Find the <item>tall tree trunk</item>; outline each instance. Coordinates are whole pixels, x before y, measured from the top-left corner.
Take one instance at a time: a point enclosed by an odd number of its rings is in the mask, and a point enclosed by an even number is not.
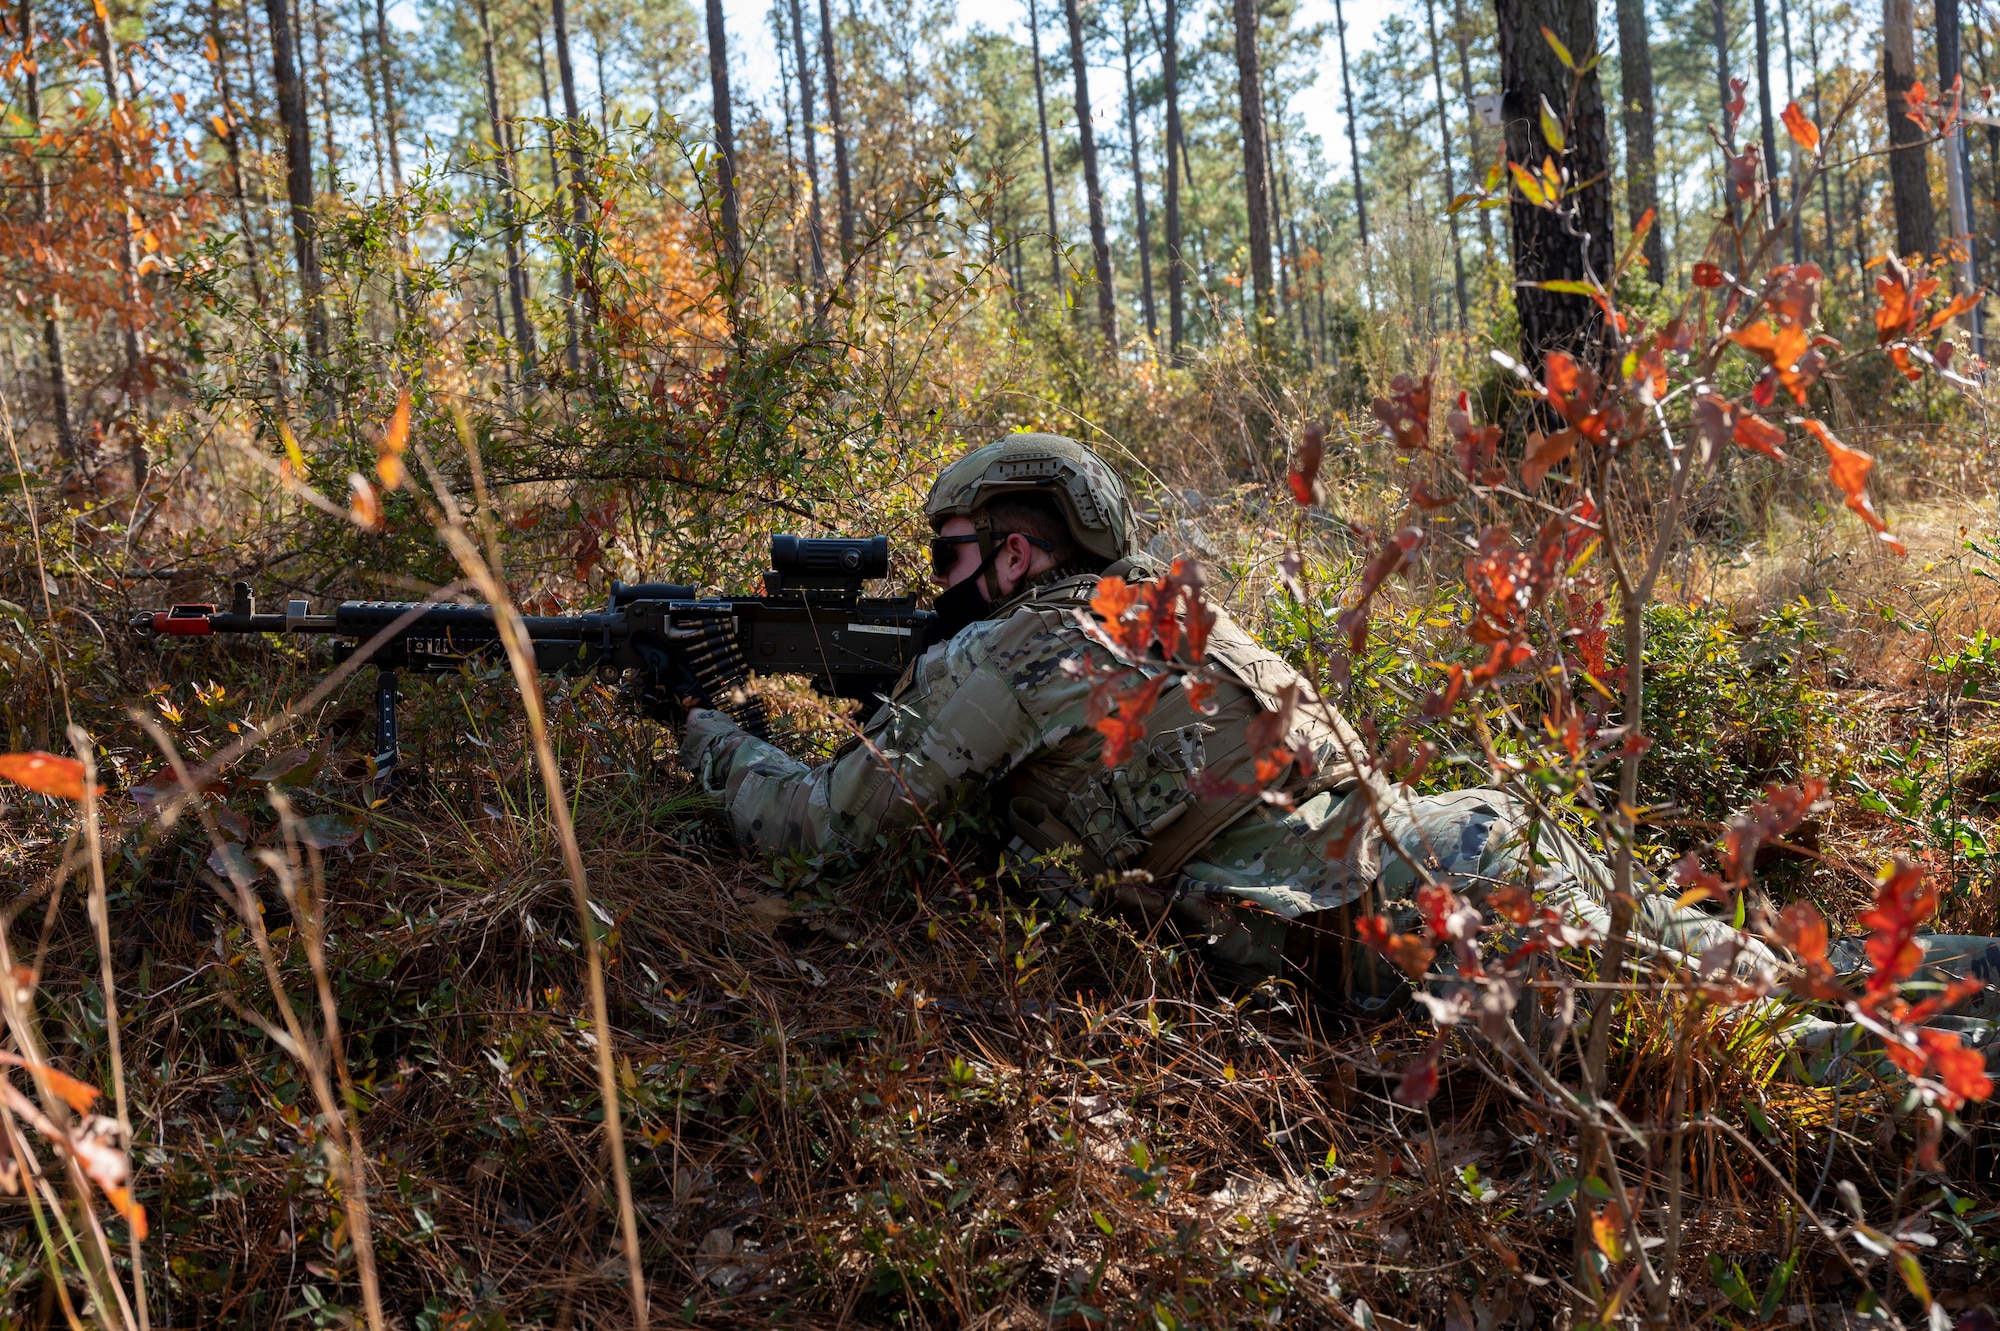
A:
[[[572,378],[579,373],[579,342],[574,279],[571,265],[565,261],[560,267],[560,293],[565,323],[565,367]],[[555,120],[547,67],[546,46],[538,12],[536,19],[537,68],[544,119],[552,124]],[[545,140],[551,175],[551,188],[557,207],[564,188],[554,129],[550,128]],[[732,170],[724,203],[725,229],[734,221],[734,179]],[[726,154],[727,160],[718,167],[719,171],[733,167],[733,150]],[[711,15],[716,11],[711,0]]]
[[[399,196],[403,189],[403,176],[399,145],[399,125],[394,96],[394,49],[391,43],[386,16],[386,0],[375,0],[376,70],[382,89],[384,129],[391,181]]]
[[[230,45],[224,24],[220,0],[212,0],[209,17],[210,35],[217,52],[215,67],[216,88],[221,105],[221,120],[228,132],[218,134],[230,166],[232,194],[245,251],[245,269],[259,312],[266,310],[266,299],[261,277],[262,263],[259,244],[252,222],[240,141],[243,119],[234,100],[230,75]]]
[[[1088,88],[1084,34],[1078,0],[1065,0],[1065,12],[1069,37],[1079,138],[1086,192],[1100,328],[1108,346],[1117,346],[1116,307],[1104,206]]]
[[[1553,156],[1563,165],[1571,181],[1586,182],[1563,202],[1564,216],[1518,199],[1512,203],[1514,270],[1524,360],[1538,368],[1551,350],[1565,350],[1592,364],[1599,358],[1597,305],[1588,297],[1544,290],[1525,284],[1550,280],[1607,278],[1613,258],[1608,134],[1596,66],[1577,79],[1562,65],[1540,31],[1545,25],[1582,63],[1596,46],[1594,6],[1583,0],[1496,0],[1504,122],[1509,160],[1534,163]],[[1552,107],[1573,107],[1566,129],[1567,150],[1559,153],[1543,136],[1539,122],[1542,98]]]
[[[812,71],[805,44],[800,0],[790,0],[795,68],[798,80],[803,144],[809,192],[808,204],[809,250],[814,286],[823,285],[825,278],[825,265],[822,239],[823,225],[817,164]]]
[[[795,219],[799,214],[797,183],[797,160],[794,150],[794,104],[792,90],[792,73],[782,9],[774,4],[770,12],[774,32],[781,78],[781,104],[784,115],[785,173],[788,215]],[[804,286],[805,272],[798,229],[793,227],[792,263],[795,286]]]
[[[1442,78],[1440,47],[1437,28],[1435,0],[1425,0],[1441,145],[1444,197],[1448,202],[1457,196],[1452,163],[1453,150],[1447,99]],[[1456,212],[1449,215],[1453,252],[1456,301],[1460,330],[1470,327],[1460,223]]]
[[[1365,195],[1359,151],[1356,108],[1350,75],[1342,0],[1335,0],[1336,26],[1346,121],[1347,136],[1349,141],[1359,239],[1364,252],[1369,248],[1369,240]]]
[[[284,136],[287,167],[287,190],[302,297],[307,307],[307,351],[316,368],[326,352],[326,329],[322,299],[315,216],[311,136],[305,93],[295,55],[294,32],[287,0],[265,0],[272,45],[273,85]]]
[[[1794,264],[1803,263],[1803,241],[1802,220],[1805,198],[1800,190],[1800,182],[1803,177],[1801,151],[1794,141],[1789,148],[1791,166],[1788,193],[1791,210],[1791,238]],[[1796,104],[1793,68],[1793,50],[1790,20],[1790,0],[1778,0],[1787,104]]]
[[[718,157],[716,169],[724,248],[730,270],[731,291],[740,277],[742,258],[739,205],[737,191],[732,99],[729,79],[727,29],[721,0],[706,0],[706,15],[713,110]]]
[[[1240,123],[1244,165],[1244,183],[1253,296],[1252,335],[1261,341],[1267,336],[1267,322],[1272,316],[1271,228],[1267,184],[1268,174],[1258,52],[1258,16],[1255,0],[1232,0]]]
[[[1180,0],[1164,0],[1163,76],[1166,105],[1165,233],[1169,307],[1169,356],[1179,364],[1185,337],[1185,267],[1182,249],[1182,230],[1179,159],[1184,152],[1179,99],[1178,21]]]
[[[1946,167],[1956,286],[1961,294],[1978,288],[1976,228],[1973,222],[1970,161],[1967,153],[1963,123],[1955,126],[1940,145]],[[1935,41],[1939,65],[1939,95],[1952,98],[1962,81],[1961,25],[1958,0],[1935,0]],[[1966,316],[1974,353],[1983,355],[1983,305],[1975,305]]]
[[[126,163],[122,141],[117,133],[109,135],[109,154],[118,194],[118,258],[120,271],[122,308],[118,321],[125,367],[121,383],[121,395],[127,416],[137,408],[142,354],[137,326],[140,299],[137,246],[130,189],[126,181]],[[95,30],[99,62],[105,83],[107,108],[113,123],[124,123],[128,108],[119,85],[119,57],[108,8],[102,1],[94,6]],[[142,432],[127,423],[128,459],[133,478],[135,499],[146,488],[148,461]]]
[[[359,63],[368,110],[369,130],[376,170],[378,196],[386,198],[388,194],[386,152],[374,71],[377,63],[370,57],[371,27],[368,14],[368,0],[357,0],[357,19],[356,36],[361,52]]]
[[[1042,162],[1044,177],[1052,289],[1060,299],[1063,292],[1062,261],[1057,219],[1050,139],[1044,85],[1044,70],[1039,38],[1041,33],[1038,11],[1035,0],[1029,0],[1031,49]]]
[[[1807,13],[1807,36],[1813,76],[1812,85],[1813,117],[1816,124],[1825,124],[1821,93],[1822,81],[1816,7],[1809,2]],[[1825,261],[1829,274],[1833,271],[1838,254],[1838,245],[1836,233],[1836,214],[1832,194],[1832,171],[1824,170],[1820,173],[1823,218],[1825,231]],[[1826,156],[1833,155],[1830,149]]]
[[[536,377],[535,336],[527,311],[528,279],[522,257],[522,239],[516,212],[516,188],[511,136],[503,122],[499,101],[493,37],[487,0],[477,0],[476,8],[482,43],[482,58],[488,118],[496,150],[496,164],[501,195],[501,217],[509,303],[513,319],[522,385],[532,385]]]
[[[1906,95],[1916,80],[1914,13],[1914,0],[1884,0],[1884,79],[1890,134],[1890,170],[1899,255],[1926,257],[1936,248],[1924,128],[1908,119]]]
[[[1666,280],[1662,226],[1657,223],[1658,197],[1654,110],[1655,97],[1646,0],[1616,0],[1621,79],[1621,119],[1625,137],[1628,222],[1634,230],[1648,211],[1656,212],[1656,222],[1646,237],[1641,250],[1650,276],[1656,284]]]
[[[339,166],[338,149],[334,133],[333,102],[325,51],[326,41],[324,24],[319,0],[308,0],[313,38],[312,66],[317,71],[315,80],[318,85],[324,148],[328,170],[327,191],[331,196],[339,193]],[[303,52],[304,38],[301,33],[298,44]]]
[[[1753,0],[1755,46],[1759,99],[1760,125],[1764,162],[1764,174],[1769,190],[1765,221],[1774,221],[1780,204],[1777,147],[1772,106],[1769,52],[1768,0]]]
[[[59,294],[46,296],[43,311],[43,338],[50,379],[53,416],[60,456],[72,464],[82,461],[72,423],[66,361],[66,349]],[[20,0],[18,11],[22,47],[21,60],[25,83],[24,112],[30,131],[39,140],[42,118],[38,50],[40,46],[32,0]],[[46,166],[38,149],[30,149],[34,197],[34,214],[38,227],[46,229],[51,223],[52,201]]]
[[[1726,9],[1726,0],[1711,0],[1710,9],[1713,42],[1715,51],[1723,137],[1730,151],[1734,152],[1736,117],[1729,108],[1733,98],[1729,45],[1728,15]]]
[[[836,57],[836,38],[829,0],[819,0],[821,45],[834,143],[835,165],[840,209],[839,227],[843,261],[851,260],[855,247],[856,217],[852,193],[847,138],[842,107]]]
[[[1474,89],[1469,60],[1471,34],[1463,0],[1453,0],[1453,36],[1458,62],[1460,87],[1465,107],[1469,109],[1473,106]],[[1479,116],[1471,113],[1467,121],[1470,150],[1469,179],[1479,180],[1487,164]],[[1490,262],[1493,251],[1490,210],[1477,209],[1482,251]]]
[[[1298,335],[1299,326],[1295,321],[1296,312],[1287,276],[1291,257],[1286,248],[1284,222],[1277,186],[1277,177],[1275,135],[1271,128],[1278,118],[1274,107],[1260,96],[1260,115],[1265,128],[1265,196],[1270,215],[1270,225],[1275,255],[1274,284],[1281,326],[1288,337]]]
[[[1131,159],[1141,281],[1142,310],[1148,339],[1157,344],[1159,331],[1154,293],[1150,247],[1150,231],[1138,126],[1138,109],[1135,90],[1130,2],[1126,0],[1121,7],[1121,42],[1124,66],[1128,135]]]
[[[569,285],[581,293],[583,308],[580,321],[572,309],[566,321],[569,337],[565,358],[573,373],[580,373],[579,342],[596,328],[596,298],[593,268],[577,269],[579,259],[586,265],[595,264],[586,240],[589,206],[584,152],[580,140],[582,122],[577,95],[568,26],[567,0],[551,0],[551,15],[558,74],[564,100],[564,123],[568,136],[572,186],[571,257],[564,262]]]

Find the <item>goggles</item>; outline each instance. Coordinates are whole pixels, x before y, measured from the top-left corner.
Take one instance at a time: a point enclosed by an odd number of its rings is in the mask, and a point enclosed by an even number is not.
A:
[[[958,561],[957,547],[976,543],[981,539],[977,533],[950,536],[937,535],[930,538],[929,546],[933,572],[941,580]],[[1050,543],[1026,534],[994,531],[990,534],[996,548],[1010,536],[1019,535],[1032,546],[1052,555],[1055,549]]]

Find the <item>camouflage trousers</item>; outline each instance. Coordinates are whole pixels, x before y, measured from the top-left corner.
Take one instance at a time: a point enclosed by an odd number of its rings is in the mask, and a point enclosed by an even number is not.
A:
[[[1415,796],[1396,787],[1381,815],[1394,847],[1379,827],[1370,827],[1357,862],[1377,866],[1350,906],[1288,920],[1270,916],[1248,922],[1239,911],[1230,926],[1209,929],[1209,948],[1225,973],[1287,975],[1361,1011],[1385,1013],[1408,1002],[1411,984],[1400,971],[1353,939],[1353,920],[1360,915],[1385,913],[1400,932],[1416,931],[1420,918],[1413,896],[1422,879],[1417,864],[1477,905],[1503,882],[1530,886],[1540,901],[1600,935],[1608,932],[1613,878],[1608,866],[1561,826],[1534,816],[1527,803],[1499,789],[1471,789]],[[1724,920],[1692,907],[1681,907],[1643,868],[1634,887],[1639,905],[1631,937],[1632,950],[1681,969],[1717,944],[1736,944],[1738,969],[1750,964],[1776,970],[1778,960],[1761,942],[1743,937]],[[1920,938],[1925,960],[1906,986],[1915,998],[1953,978],[1972,976],[2000,986],[2000,938],[1927,934]],[[2000,1060],[2000,987],[1990,987],[1936,1023],[1959,1030],[1968,1043],[1986,1048],[1990,1062]],[[1790,1041],[1807,1050],[1833,1047],[1849,1029],[1843,1022],[1796,1014],[1786,1019]],[[1842,978],[1857,977],[1867,964],[1860,940],[1843,939],[1828,952]]]

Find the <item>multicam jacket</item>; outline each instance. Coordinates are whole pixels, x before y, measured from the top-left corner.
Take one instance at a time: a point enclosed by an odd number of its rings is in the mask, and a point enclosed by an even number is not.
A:
[[[1085,720],[1089,686],[1077,664],[1110,665],[1108,653],[1084,634],[1075,617],[1089,601],[1097,579],[1087,576],[1034,589],[924,654],[854,740],[830,762],[811,768],[749,735],[717,711],[694,711],[683,744],[683,761],[724,805],[739,840],[766,852],[867,852],[882,832],[905,826],[970,782],[989,788],[1021,859],[1059,844],[1076,845],[1086,870],[1146,868],[1158,892],[1179,903],[1230,897],[1264,907],[1281,937],[1284,920],[1345,905],[1364,890],[1373,870],[1351,847],[1361,839],[1338,836],[1339,793],[1360,781],[1362,744],[1346,721],[1316,698],[1295,670],[1222,615],[1209,638],[1208,657],[1224,674],[1214,715],[1197,716],[1170,684],[1148,723],[1153,733],[1121,768],[1104,769],[1101,737]],[[1292,787],[1296,807],[1284,812],[1249,796],[1232,802],[1197,798],[1190,777],[1204,768],[1226,778],[1249,759],[1242,729],[1294,682],[1305,698],[1287,740],[1310,746],[1316,759],[1311,778]]]

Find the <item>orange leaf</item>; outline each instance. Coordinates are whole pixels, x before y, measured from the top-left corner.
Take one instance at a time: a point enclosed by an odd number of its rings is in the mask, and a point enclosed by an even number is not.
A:
[[[1962,294],[1952,299],[1947,306],[1933,315],[1926,326],[1926,332],[1934,332],[1955,317],[1975,309],[1983,299],[1985,294],[1984,290],[1976,290],[1972,292]]]
[[[349,482],[351,493],[349,518],[359,527],[369,532],[381,532],[386,525],[380,501],[374,489],[366,479],[357,472],[349,474]]]
[[[1829,476],[1845,496],[1846,505],[1866,522],[1888,544],[1899,554],[1907,553],[1901,543],[1888,535],[1886,524],[1874,508],[1865,490],[1867,474],[1874,464],[1870,454],[1844,446],[1819,420],[1807,419],[1801,423],[1824,446],[1830,461]]]
[[[1786,106],[1782,114],[1782,120],[1790,137],[1808,153],[1817,153],[1821,137],[1819,129],[1794,101]]]
[[[20,1055],[0,1050],[0,1062],[39,1073],[47,1080],[49,1087],[77,1113],[87,1113],[100,1094],[95,1088],[82,1081],[45,1064],[37,1064]]]
[[[1786,458],[1781,446],[1785,437],[1782,429],[1752,412],[1739,413],[1735,420],[1732,436],[1736,443],[1780,461]]]
[[[1871,966],[1862,1001],[1875,1006],[1893,994],[1900,981],[1913,973],[1923,962],[1923,949],[1916,940],[1920,924],[1930,916],[1937,903],[1937,890],[1926,883],[1922,866],[1900,854],[1879,881],[1875,904],[1857,920],[1872,931],[1864,944]]]
[[[0,755],[0,776],[37,793],[56,798],[79,801],[84,798],[84,766],[79,760],[43,752],[33,751]]]
[[[1622,1241],[1623,1225],[1613,1206],[1608,1204],[1592,1213],[1591,1228],[1594,1243],[1607,1260],[1614,1263],[1622,1261],[1625,1256]]]
[[[1166,676],[1154,676],[1119,694],[1115,701],[1115,710],[1092,723],[1104,737],[1103,762],[1106,767],[1117,767],[1128,761],[1135,745],[1148,734],[1147,724]]]
[[[111,1205],[128,1223],[134,1237],[143,1242],[149,1234],[145,1207],[133,1200],[130,1190],[122,1186],[106,1189],[106,1196]]]
[[[385,491],[398,488],[404,481],[406,474],[401,455],[406,451],[410,422],[411,400],[409,391],[406,387],[400,394],[394,413],[378,445],[377,474]]]
[[[1580,438],[1579,432],[1574,429],[1563,429],[1551,435],[1544,435],[1539,432],[1530,432],[1527,438],[1527,447],[1520,469],[1523,488],[1531,492],[1539,486],[1550,469],[1567,458]]]

